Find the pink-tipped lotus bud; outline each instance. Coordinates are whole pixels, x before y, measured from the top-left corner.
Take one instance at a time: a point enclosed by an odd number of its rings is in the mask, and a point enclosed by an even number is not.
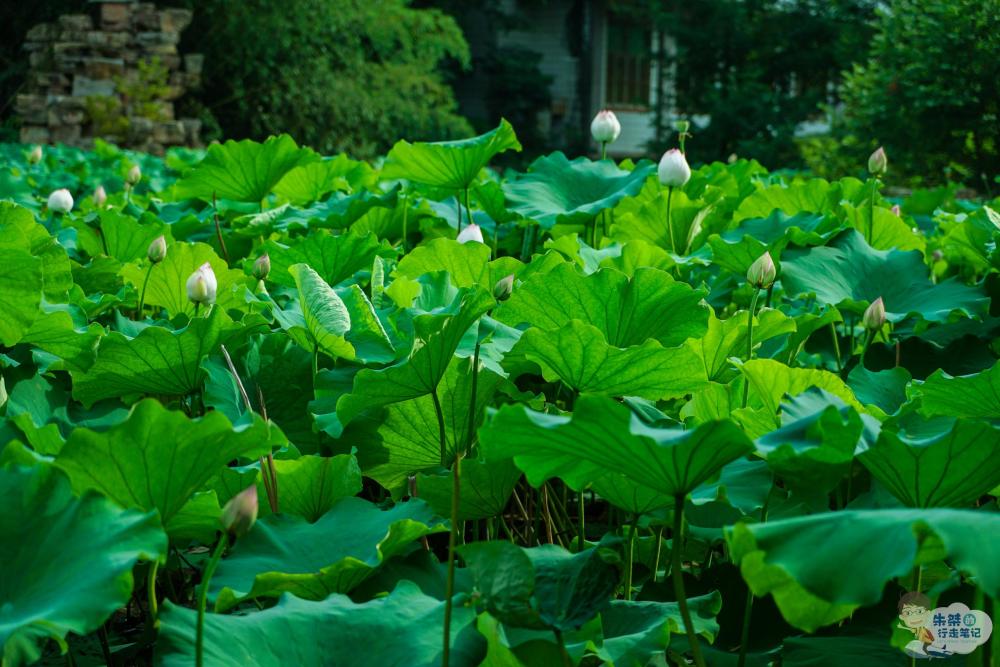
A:
[[[136,185],[140,182],[142,175],[141,170],[138,164],[134,164],[127,172],[125,180],[127,184],[134,187]]]
[[[776,279],[777,273],[776,267],[769,252],[764,252],[749,268],[747,274],[747,279],[750,284],[758,289],[765,289],[770,287]]]
[[[195,303],[214,303],[217,291],[217,279],[209,263],[207,261],[197,269],[189,278],[186,283],[187,293],[190,300]]]
[[[262,281],[266,279],[271,269],[271,262],[268,254],[265,253],[258,258],[254,263],[251,271],[253,276],[259,281]]]
[[[50,211],[61,213],[67,213],[71,211],[74,205],[74,201],[72,196],[68,189],[62,188],[54,191],[48,196],[47,205]]]
[[[493,289],[493,296],[498,301],[504,301],[508,299],[512,293],[514,282],[514,275],[510,274],[499,280],[495,285]]]
[[[900,205],[896,204],[891,207],[891,212],[897,217],[901,217],[901,209]]]
[[[258,497],[257,488],[254,484],[230,499],[223,509],[221,517],[222,525],[229,535],[237,538],[247,534],[255,523],[258,515]]]
[[[165,257],[167,250],[167,244],[164,236],[160,235],[150,243],[147,252],[147,258],[154,264],[161,262]]]
[[[591,132],[595,141],[602,144],[612,143],[620,136],[621,130],[621,126],[615,114],[609,110],[601,110],[593,119],[591,125]]]
[[[871,174],[877,176],[885,174],[887,170],[887,157],[884,148],[880,147],[870,155],[868,162],[868,169]]]
[[[28,155],[27,160],[29,164],[34,165],[38,164],[42,160],[43,154],[41,146],[37,145],[30,151]]]
[[[664,153],[658,165],[658,176],[661,184],[670,187],[680,187],[687,183],[691,175],[691,170],[684,155],[680,150],[673,148]]]
[[[475,242],[484,243],[484,238],[480,227],[476,223],[471,223],[464,228],[457,236],[457,241],[462,244],[473,241]]]
[[[107,195],[103,185],[98,185],[95,190],[93,194],[93,202],[95,207],[99,208],[103,206],[107,199]]]
[[[886,322],[886,313],[882,297],[878,297],[875,301],[873,301],[865,311],[863,317],[863,326],[867,329],[873,331],[879,331]]]

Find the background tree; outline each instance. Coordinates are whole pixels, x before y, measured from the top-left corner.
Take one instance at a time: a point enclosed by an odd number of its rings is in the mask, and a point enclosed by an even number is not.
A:
[[[845,110],[836,130],[837,138],[854,147],[859,161],[876,145],[885,144],[891,162],[890,177],[903,175],[913,184],[936,183],[944,179],[962,181],[978,189],[996,190],[994,178],[1000,171],[1000,93],[997,88],[1000,77],[1000,0],[897,0],[880,11],[869,59],[848,73],[841,92]]]

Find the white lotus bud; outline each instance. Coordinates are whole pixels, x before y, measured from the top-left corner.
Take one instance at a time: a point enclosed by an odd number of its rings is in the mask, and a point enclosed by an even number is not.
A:
[[[74,205],[74,201],[72,196],[68,189],[62,188],[54,191],[48,196],[47,206],[51,211],[61,213],[67,213],[71,211]]]
[[[481,229],[477,224],[471,223],[464,228],[458,235],[456,240],[460,243],[466,243],[472,241],[484,243],[484,238]]]
[[[256,484],[252,485],[229,500],[223,509],[221,519],[224,528],[232,537],[241,537],[249,532],[256,521],[258,514],[258,496]]]
[[[107,195],[103,185],[98,185],[93,194],[93,202],[95,206],[99,208],[103,206],[107,199]]]
[[[897,217],[901,217],[901,209],[900,205],[896,204],[891,207],[891,212]]]
[[[863,317],[863,325],[866,329],[874,331],[880,330],[886,321],[886,313],[882,297],[878,297],[875,301],[873,301],[865,311]]]
[[[267,253],[265,253],[258,258],[254,263],[251,271],[252,275],[258,280],[261,281],[266,279],[271,269],[271,262]]]
[[[687,183],[691,175],[691,170],[683,153],[677,149],[673,148],[664,153],[659,163],[658,170],[658,176],[661,184],[670,187],[680,187]]]
[[[147,252],[147,258],[154,264],[161,262],[165,257],[167,250],[165,238],[162,234],[150,243]]]
[[[871,174],[877,176],[886,173],[887,169],[887,156],[883,148],[880,147],[870,155],[868,162],[868,169]]]
[[[599,143],[612,143],[620,136],[621,130],[621,125],[615,114],[611,111],[606,109],[597,113],[591,124],[591,132],[595,141]]]
[[[514,283],[514,274],[510,274],[496,282],[493,291],[493,296],[498,301],[505,301],[511,296]]]
[[[43,154],[41,146],[37,145],[29,152],[27,160],[30,165],[36,165],[42,160]]]
[[[770,287],[776,279],[777,273],[776,267],[769,252],[766,252],[749,267],[747,274],[747,281],[757,289],[765,289]]]
[[[133,187],[140,182],[142,175],[141,170],[138,164],[136,164],[131,167],[127,173],[125,180],[127,184]]]
[[[205,262],[188,279],[186,285],[188,297],[193,303],[214,303],[217,292],[217,279],[209,263]]]

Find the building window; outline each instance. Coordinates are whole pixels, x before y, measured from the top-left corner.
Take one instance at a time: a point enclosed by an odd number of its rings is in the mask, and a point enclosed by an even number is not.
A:
[[[640,111],[648,111],[650,104],[652,29],[630,21],[628,17],[608,13],[607,29],[606,94],[606,105],[614,109]]]

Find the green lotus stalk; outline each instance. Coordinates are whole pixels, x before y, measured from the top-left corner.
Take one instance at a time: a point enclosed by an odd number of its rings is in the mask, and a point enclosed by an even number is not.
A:
[[[156,592],[156,579],[159,565],[159,561],[154,559],[151,563],[147,576],[147,589],[148,603],[149,621],[154,628],[158,626],[158,608]]]
[[[404,255],[407,251],[408,225],[408,205],[406,193],[402,193],[401,198],[403,201],[403,210],[402,233],[401,245]]]
[[[677,494],[674,499],[674,517],[672,541],[672,564],[671,568],[675,595],[691,650],[697,667],[707,667],[696,635],[687,601],[682,570],[682,560],[683,540],[682,536],[684,505],[686,494]]]
[[[585,547],[585,516],[584,493],[582,490],[578,495],[578,553],[583,551]]]
[[[443,642],[442,663],[443,667],[448,667],[450,659],[450,629],[453,603],[452,599],[454,591],[455,549],[455,537],[460,487],[460,459],[457,451],[453,472],[453,481],[451,510],[452,520],[449,533],[447,574],[444,624],[443,629]],[[446,427],[442,408],[436,386],[431,394],[439,429],[440,459],[442,467],[448,468]]]
[[[751,621],[754,596],[752,590],[748,587],[741,633],[740,649],[737,667],[744,667],[746,660],[746,654],[748,649],[750,625]],[[767,519],[770,497],[774,489],[774,477],[773,477],[770,485],[761,510],[761,524],[766,523]]]
[[[673,187],[668,187],[667,207],[666,216],[668,234],[672,252],[677,253],[677,248],[674,236],[674,231],[671,212]]]
[[[657,541],[655,555],[653,573],[653,581],[655,584],[658,579],[658,574],[661,557],[663,536],[663,526],[661,525],[658,530],[656,537]]]
[[[202,580],[197,603],[196,643],[195,647],[196,655],[196,667],[204,667],[204,621],[208,590],[210,582],[224,551],[228,544],[228,534],[223,532],[206,568]]]
[[[462,204],[461,199],[459,194],[456,194],[457,212],[458,219],[457,220],[457,232],[460,234],[462,230]]]
[[[628,561],[626,573],[625,590],[625,600],[631,600],[631,596],[633,577],[633,569],[636,539],[638,528],[639,515],[635,514],[631,523],[628,544]]]

